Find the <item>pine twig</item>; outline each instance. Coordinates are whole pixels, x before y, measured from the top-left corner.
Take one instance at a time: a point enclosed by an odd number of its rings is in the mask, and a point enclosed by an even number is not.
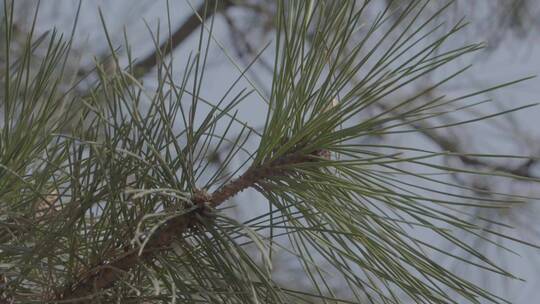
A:
[[[140,261],[149,259],[161,252],[169,250],[174,240],[199,225],[201,216],[206,218],[211,209],[217,207],[240,192],[248,188],[253,187],[259,182],[270,177],[286,175],[290,170],[291,165],[315,161],[321,158],[327,158],[329,152],[325,150],[318,150],[308,155],[297,153],[291,153],[278,158],[272,162],[258,166],[253,166],[248,169],[239,177],[226,184],[211,194],[207,194],[203,191],[194,191],[192,202],[197,208],[192,211],[177,217],[165,224],[162,229],[155,233],[141,252],[138,248],[134,248],[116,258],[110,263],[97,267],[85,275],[73,286],[69,286],[61,293],[55,296],[55,300],[62,300],[90,298],[97,292],[110,288],[120,279],[123,274],[136,266]]]

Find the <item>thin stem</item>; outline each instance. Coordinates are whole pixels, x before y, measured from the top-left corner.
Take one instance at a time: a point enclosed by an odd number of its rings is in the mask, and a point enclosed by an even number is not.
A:
[[[211,194],[207,194],[202,191],[196,191],[192,199],[193,204],[200,207],[173,219],[164,225],[162,229],[155,233],[141,252],[137,247],[115,258],[111,262],[103,264],[86,273],[74,286],[67,287],[64,292],[57,296],[55,300],[63,300],[81,298],[86,298],[99,291],[112,287],[117,280],[126,272],[133,268],[142,260],[151,258],[160,252],[167,251],[174,240],[198,225],[201,217],[207,215],[210,207],[215,208],[245,189],[255,186],[258,182],[271,177],[284,175],[291,171],[291,165],[314,161],[326,155],[325,151],[316,151],[308,155],[297,153],[291,153],[283,156],[269,163],[258,166],[252,166],[239,177],[226,184]]]

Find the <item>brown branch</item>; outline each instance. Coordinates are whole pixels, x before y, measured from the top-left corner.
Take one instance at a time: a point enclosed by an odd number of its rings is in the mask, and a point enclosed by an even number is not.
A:
[[[477,158],[466,155],[467,153],[462,150],[458,141],[453,141],[446,137],[440,135],[435,132],[433,127],[425,121],[415,123],[402,119],[403,122],[407,124],[435,144],[444,151],[455,153],[457,158],[461,160],[464,165],[475,166],[486,168],[490,170],[509,174],[521,178],[529,178],[538,179],[540,177],[533,174],[532,170],[535,165],[539,163],[537,158],[530,158],[517,167],[511,167],[500,165],[495,165]],[[375,103],[374,106],[385,112],[393,113],[395,117],[399,117],[402,115],[396,109],[386,106],[382,100]],[[354,76],[354,78],[356,84],[360,81]],[[426,93],[427,94],[432,95],[431,91]]]
[[[209,208],[215,208],[240,192],[250,187],[254,187],[259,182],[270,177],[283,176],[290,172],[290,165],[314,161],[322,157],[327,157],[327,151],[321,150],[308,155],[297,153],[288,154],[264,165],[250,167],[244,174],[221,187],[210,195],[196,190],[191,202],[199,207],[192,211],[172,219],[153,235],[140,254],[138,248],[134,248],[127,252],[115,258],[110,262],[97,267],[83,275],[75,285],[66,287],[64,291],[57,295],[53,301],[74,299],[91,298],[93,294],[105,289],[110,288],[128,271],[138,265],[141,261],[150,259],[158,253],[169,250],[172,243],[177,237],[182,238],[183,234],[199,226],[201,217],[208,216]]]
[[[477,158],[466,155],[466,152],[462,151],[458,142],[453,141],[448,138],[441,136],[434,131],[432,126],[425,122],[419,122],[413,123],[408,121],[404,121],[415,130],[422,134],[431,141],[438,146],[444,151],[455,153],[457,158],[460,159],[463,164],[471,166],[477,166],[486,168],[490,170],[501,172],[523,178],[539,178],[530,171],[537,162],[537,160],[533,158],[528,159],[522,164],[516,167],[512,167],[492,164]],[[377,107],[384,111],[395,112],[381,102],[376,104]],[[400,115],[400,113],[396,113],[396,117]]]
[[[185,41],[194,31],[198,29],[201,24],[205,22],[217,13],[225,10],[235,5],[232,0],[205,0],[194,13],[189,16],[175,32],[154,51],[133,65],[133,73],[135,78],[140,78],[148,73],[151,69],[157,65],[160,59],[168,55]],[[91,69],[81,68],[76,74],[83,79],[96,70],[95,68]],[[112,59],[110,55],[102,55],[99,61],[106,62]]]
[[[441,136],[440,136],[431,130],[431,126],[425,124],[415,124],[411,123],[410,126],[420,132],[434,143],[438,145],[442,150],[457,153],[456,157],[460,159],[463,164],[473,166],[480,166],[492,170],[513,175],[517,177],[528,178],[538,178],[532,174],[531,169],[536,163],[536,159],[531,158],[523,162],[520,166],[514,167],[499,165],[489,163],[477,158],[466,155],[459,147],[459,144]]]
[[[171,35],[170,39],[168,39],[159,46],[159,48],[134,65],[134,73],[136,78],[139,78],[156,66],[159,60],[169,54],[182,43],[201,25],[201,20],[198,18],[202,18],[202,23],[213,17],[212,16],[216,13],[233,6],[233,2],[229,0],[205,0],[199,7],[180,27]]]

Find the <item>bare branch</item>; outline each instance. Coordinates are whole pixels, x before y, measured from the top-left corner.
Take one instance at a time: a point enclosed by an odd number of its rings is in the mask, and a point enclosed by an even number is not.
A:
[[[433,127],[424,121],[415,123],[407,122],[409,126],[413,128],[437,145],[444,151],[455,153],[458,158],[466,165],[483,167],[493,171],[496,171],[506,173],[520,177],[527,178],[539,178],[532,174],[531,169],[537,162],[537,160],[532,158],[527,160],[522,164],[516,167],[512,167],[492,164],[484,161],[480,159],[468,156],[466,151],[462,151],[459,143],[441,135],[433,131]],[[385,111],[389,111],[388,107],[381,103],[377,103],[376,106]]]
[[[140,77],[149,72],[158,63],[159,59],[164,57],[169,54],[180,45],[201,25],[201,20],[198,18],[202,18],[202,23],[213,17],[212,16],[216,13],[233,6],[233,2],[228,0],[207,0],[202,4],[200,5],[196,12],[189,16],[187,20],[171,35],[170,39],[168,39],[160,45],[159,49],[154,51],[143,59],[137,62],[134,66],[135,77]]]

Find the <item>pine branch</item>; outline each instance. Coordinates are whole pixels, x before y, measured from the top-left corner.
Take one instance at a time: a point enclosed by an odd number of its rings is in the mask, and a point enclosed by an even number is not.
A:
[[[433,249],[466,264],[511,278],[515,277],[463,240],[453,237],[454,230],[477,236],[473,220],[459,218],[445,206],[500,207],[508,198],[479,198],[411,183],[424,175],[393,168],[397,163],[431,165],[417,160],[441,156],[428,151],[420,157],[379,152],[355,142],[365,136],[397,133],[396,128],[423,119],[429,109],[440,105],[435,101],[409,111],[388,111],[351,125],[351,119],[371,105],[441,66],[477,49],[477,44],[440,53],[438,47],[461,27],[461,22],[426,48],[405,56],[417,44],[415,34],[430,30],[422,25],[408,35],[428,2],[413,0],[386,30],[387,9],[371,23],[354,1],[309,3],[300,1],[279,1],[276,17],[276,54],[267,117],[253,164],[237,178],[219,183],[222,171],[240,151],[253,155],[246,143],[254,128],[236,118],[236,109],[248,94],[229,97],[237,82],[207,112],[197,111],[209,52],[201,41],[195,58],[187,64],[182,84],[175,85],[165,66],[158,75],[158,88],[153,96],[124,72],[108,77],[108,71],[98,66],[99,85],[86,100],[78,126],[88,122],[91,127],[75,131],[74,138],[56,139],[56,129],[44,134],[51,138],[42,144],[37,140],[47,124],[35,124],[31,99],[18,97],[18,88],[31,88],[24,73],[14,78],[7,68],[5,96],[13,110],[22,102],[20,117],[12,113],[6,124],[17,129],[4,129],[0,137],[9,149],[1,156],[6,169],[18,168],[2,179],[2,207],[14,215],[31,213],[36,223],[21,237],[9,241],[2,264],[9,267],[0,297],[26,302],[96,302],[105,297],[123,302],[135,288],[137,300],[146,301],[154,285],[156,301],[168,298],[188,302],[223,300],[237,303],[264,302],[289,303],[304,293],[278,288],[272,272],[272,241],[277,237],[288,236],[291,251],[305,267],[304,277],[312,282],[317,300],[340,302],[325,274],[328,266],[356,294],[356,303],[371,302],[397,303],[402,300],[417,302],[499,302],[504,300],[448,270],[428,253]],[[268,198],[269,212],[242,223],[224,217],[215,218],[214,209],[247,188],[257,189]],[[417,227],[428,230],[474,257],[466,260],[409,232]],[[232,143],[223,165],[215,172],[203,158],[217,151],[224,142]],[[27,96],[42,96],[47,103],[38,121],[48,122],[58,94],[44,95],[40,86]],[[139,233],[141,220],[169,215],[152,233]],[[344,48],[358,32],[363,40],[374,46],[364,57],[363,41],[347,53]],[[171,42],[156,51],[153,64],[162,65],[162,58],[173,51]],[[261,266],[245,246],[252,241],[267,260]],[[384,40],[400,25],[406,27],[386,49]],[[198,244],[178,257],[172,256],[179,245]],[[336,161],[322,164],[315,162],[329,157],[329,150],[337,154]],[[353,77],[366,71],[366,79],[359,84],[350,84]],[[242,130],[234,139],[228,136],[237,122]],[[143,240],[143,245],[120,245],[127,239]],[[452,184],[427,177],[425,181],[446,187]],[[395,110],[415,100],[407,98],[397,103]],[[266,247],[265,236],[259,232],[270,231],[270,247]],[[128,196],[135,191],[147,197],[140,200]],[[26,204],[42,196],[46,204]],[[360,24],[371,24],[368,33],[358,29]],[[104,109],[95,106],[102,100],[111,100]],[[311,45],[306,42],[311,28],[315,28]],[[327,107],[333,98],[341,99],[335,107]],[[150,110],[139,106],[150,99]],[[445,172],[455,172],[452,167],[439,167]],[[30,83],[49,83],[38,77]],[[55,213],[57,195],[61,213]],[[343,66],[348,67],[341,73],[331,73]],[[111,53],[115,49],[107,34]],[[369,58],[373,54],[382,54],[382,58]],[[489,235],[507,237],[496,231]],[[175,213],[159,212],[177,208]],[[332,170],[316,170],[326,165]],[[337,60],[327,60],[334,53]]]
[[[136,266],[141,261],[150,259],[159,253],[170,250],[170,246],[175,239],[191,230],[195,231],[200,222],[200,218],[208,217],[210,209],[217,207],[240,192],[248,188],[253,187],[259,182],[270,177],[283,176],[290,172],[292,165],[315,161],[327,157],[327,151],[319,150],[307,155],[295,152],[280,157],[275,160],[263,165],[250,167],[239,177],[226,184],[211,194],[207,194],[203,191],[194,191],[192,202],[197,208],[171,220],[162,227],[159,231],[154,234],[142,251],[138,248],[134,248],[115,258],[109,263],[101,265],[86,273],[75,286],[69,286],[61,293],[57,295],[55,300],[62,300],[92,298],[96,292],[113,287],[123,274]]]

